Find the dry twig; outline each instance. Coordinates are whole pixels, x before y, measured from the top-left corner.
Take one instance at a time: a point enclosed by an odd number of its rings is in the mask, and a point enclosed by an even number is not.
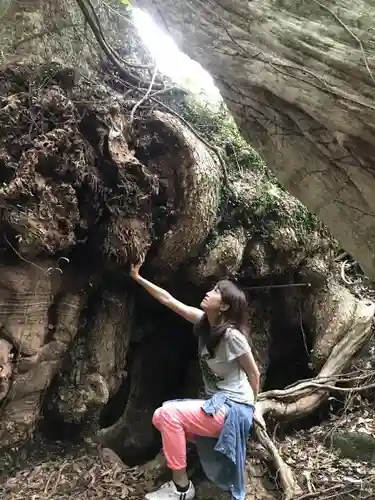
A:
[[[133,122],[135,113],[139,106],[148,99],[152,90],[155,80],[157,72],[157,66],[155,65],[154,71],[152,77],[152,79],[148,88],[146,92],[142,98],[135,104],[131,111],[129,122],[131,127]]]

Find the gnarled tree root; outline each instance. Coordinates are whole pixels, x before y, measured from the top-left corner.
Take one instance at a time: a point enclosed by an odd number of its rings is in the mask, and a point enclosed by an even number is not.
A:
[[[290,467],[283,460],[276,446],[270,437],[267,432],[266,425],[261,415],[255,417],[255,430],[256,438],[267,451],[273,462],[277,471],[279,481],[283,490],[285,500],[289,500],[299,495],[302,491],[296,480]]]
[[[346,390],[335,386],[340,375],[351,363],[354,357],[371,335],[371,325],[375,310],[375,304],[370,302],[358,301],[355,318],[343,337],[333,348],[328,358],[317,377],[311,380],[303,381],[288,389],[267,391],[259,395],[255,414],[257,438],[269,453],[278,472],[278,478],[283,488],[286,500],[293,498],[300,493],[300,489],[293,475],[291,470],[283,460],[267,432],[264,417],[268,414],[275,418],[285,420],[297,419],[307,415],[319,406],[328,396],[331,390]],[[355,389],[360,390],[361,386]]]

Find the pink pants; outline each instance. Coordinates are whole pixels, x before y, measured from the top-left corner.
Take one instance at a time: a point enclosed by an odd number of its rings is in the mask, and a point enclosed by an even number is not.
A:
[[[165,403],[155,411],[153,418],[153,424],[160,432],[162,436],[163,451],[167,461],[168,467],[173,470],[182,470],[186,468],[186,448],[187,440],[194,441],[194,436],[218,437],[224,424],[225,418],[225,407],[217,414],[213,416],[207,415],[202,409],[203,400],[185,400]]]

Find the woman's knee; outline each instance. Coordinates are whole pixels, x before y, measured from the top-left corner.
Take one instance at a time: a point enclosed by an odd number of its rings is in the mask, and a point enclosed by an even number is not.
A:
[[[167,428],[174,427],[180,423],[180,418],[178,410],[174,404],[168,402],[154,412],[153,419],[153,424],[159,431],[161,427],[162,428],[167,427]]]
[[[162,407],[160,407],[156,409],[153,415],[152,422],[155,428],[156,427],[159,431],[161,422],[161,417]]]

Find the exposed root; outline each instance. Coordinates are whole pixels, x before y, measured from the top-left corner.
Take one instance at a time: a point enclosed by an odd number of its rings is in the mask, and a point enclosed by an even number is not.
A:
[[[264,421],[261,416],[256,416],[255,429],[256,436],[261,445],[265,448],[271,458],[276,469],[276,478],[280,483],[284,493],[284,500],[290,500],[301,494],[302,490],[294,477],[292,470],[283,460],[276,446],[268,435]]]
[[[334,346],[327,360],[317,377],[311,381],[300,383],[289,389],[268,391],[260,394],[256,405],[257,437],[270,453],[273,458],[274,465],[279,475],[280,482],[288,499],[298,494],[298,488],[289,467],[285,464],[268,435],[266,429],[264,417],[270,414],[273,418],[287,420],[300,418],[310,413],[316,408],[327,398],[332,387],[335,387],[335,378],[349,366],[358,350],[362,347],[372,334],[371,327],[375,309],[375,304],[367,301],[362,301],[357,303],[356,319],[340,342]],[[327,380],[332,381],[327,386]]]

